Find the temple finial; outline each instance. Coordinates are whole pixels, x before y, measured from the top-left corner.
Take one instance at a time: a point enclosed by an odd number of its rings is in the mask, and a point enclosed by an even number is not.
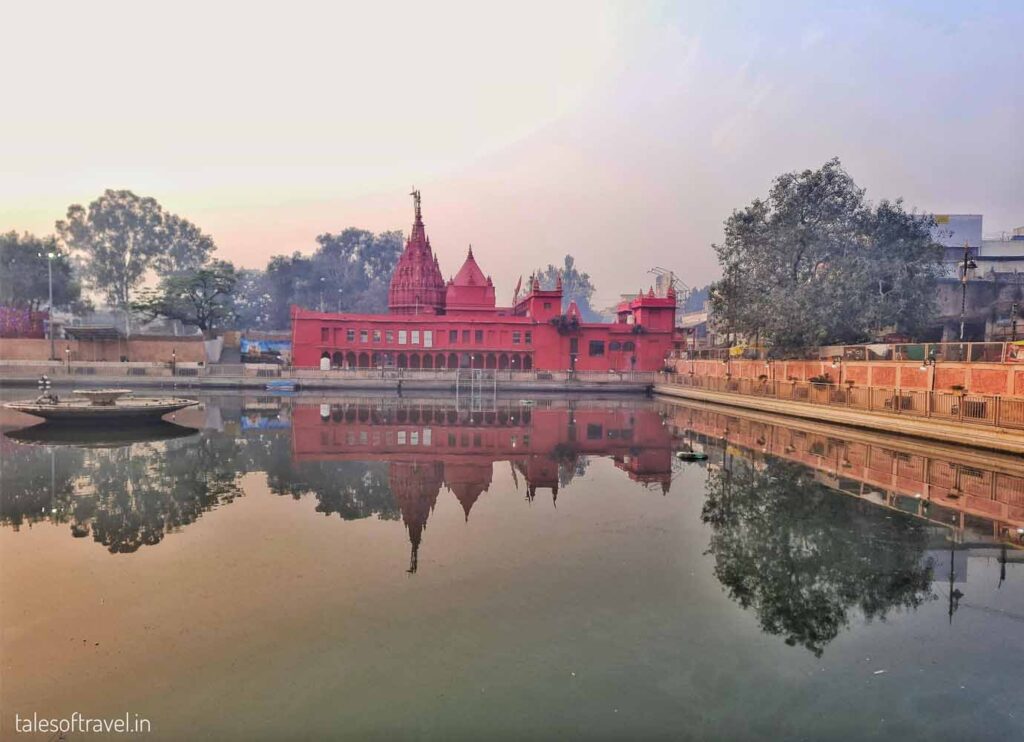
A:
[[[468,249],[468,258],[473,258],[473,255],[472,246],[470,242]]]
[[[419,190],[414,187],[409,195],[413,196],[415,217],[417,222],[421,221],[421,195]]]

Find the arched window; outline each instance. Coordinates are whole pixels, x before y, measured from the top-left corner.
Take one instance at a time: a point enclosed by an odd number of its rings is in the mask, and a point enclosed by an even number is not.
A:
[[[608,347],[610,351],[618,351],[622,349],[622,344],[618,341],[611,341]]]
[[[622,344],[622,349],[627,352],[634,351],[635,349],[635,343],[631,341],[627,341]]]

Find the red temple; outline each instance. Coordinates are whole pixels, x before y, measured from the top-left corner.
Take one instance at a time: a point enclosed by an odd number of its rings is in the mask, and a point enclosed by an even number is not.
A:
[[[583,323],[574,301],[564,308],[561,281],[551,290],[543,290],[535,277],[531,277],[524,296],[517,291],[511,307],[497,307],[493,281],[480,268],[470,247],[465,261],[455,277],[445,282],[422,221],[419,191],[413,191],[415,208],[413,228],[389,284],[389,314],[373,315],[318,312],[292,306],[293,364],[298,367],[369,368],[449,369],[466,368],[567,371],[660,371],[672,349],[676,297],[671,288],[665,296],[656,296],[652,288],[619,305],[613,323]]]

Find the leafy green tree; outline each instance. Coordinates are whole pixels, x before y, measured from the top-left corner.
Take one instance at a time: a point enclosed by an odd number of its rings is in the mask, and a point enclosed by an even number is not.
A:
[[[244,328],[274,329],[270,314],[275,309],[267,272],[259,269],[238,269],[236,273],[237,277],[233,300],[233,310],[237,327]]]
[[[163,227],[165,247],[155,256],[154,267],[161,272],[182,273],[198,270],[209,261],[216,248],[212,238],[203,232],[193,223],[177,215],[165,212]]]
[[[78,309],[84,307],[80,284],[75,274],[69,255],[58,246],[53,236],[39,237],[26,233],[20,235],[13,231],[0,235],[0,304],[27,308],[33,311],[39,311],[49,301],[49,276],[48,255],[52,255],[53,298],[55,308],[68,309]]]
[[[289,326],[291,304],[334,311],[372,313],[386,310],[388,285],[395,265],[404,247],[401,232],[393,231],[376,234],[365,230],[349,228],[338,234],[325,233],[317,236],[318,249],[310,256],[296,252],[289,256],[275,256],[269,261],[265,274],[260,280],[261,292],[270,296],[258,312],[266,321],[263,329],[281,329]]]
[[[864,195],[836,158],[817,170],[783,174],[776,179],[766,200],[757,199],[725,220],[725,242],[714,246],[724,277],[711,287],[711,302],[720,330],[766,341],[782,350],[822,344],[865,341],[891,330],[916,336],[926,330],[936,315],[936,283],[941,271],[941,251],[935,248],[931,236],[932,219],[906,212],[901,201],[883,201],[875,207],[865,201]]]
[[[560,275],[562,280],[563,292],[563,299],[566,306],[572,301],[576,301],[583,320],[589,322],[600,321],[600,316],[591,306],[590,302],[595,290],[589,274],[578,270],[575,265],[575,260],[573,256],[566,254],[562,268],[551,264],[543,269],[538,269],[534,273],[540,282],[542,288],[546,290],[554,289]]]
[[[884,620],[892,610],[913,609],[931,598],[931,569],[924,558],[928,538],[925,526],[910,516],[897,515],[830,490],[814,480],[812,471],[802,466],[769,457],[761,471],[750,461],[734,460],[728,468],[710,472],[702,518],[713,530],[708,551],[715,559],[714,573],[735,601],[756,613],[763,631],[785,637],[786,644],[803,646],[820,657],[826,645],[848,625],[851,612],[858,611],[867,619]]]
[[[56,224],[58,234],[71,251],[80,255],[86,278],[92,287],[101,292],[111,305],[126,310],[130,307],[131,292],[140,284],[152,268],[170,274],[193,270],[204,263],[214,248],[213,241],[188,221],[167,212],[152,197],[140,197],[127,190],[107,190],[87,207],[75,204],[69,207],[66,218]]]
[[[238,278],[234,267],[230,262],[215,260],[191,272],[175,273],[165,276],[157,289],[142,292],[138,301],[133,303],[133,308],[149,316],[173,319],[195,326],[207,334],[233,317],[232,297]]]

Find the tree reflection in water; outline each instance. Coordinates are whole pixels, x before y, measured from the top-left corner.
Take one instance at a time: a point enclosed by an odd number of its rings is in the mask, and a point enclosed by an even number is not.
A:
[[[4,483],[15,495],[2,498],[0,523],[17,526],[45,519],[60,523],[70,522],[72,534],[77,537],[91,536],[113,553],[132,553],[142,546],[158,544],[166,534],[196,521],[206,510],[230,502],[241,494],[234,462],[236,443],[228,436],[200,436],[190,440],[147,442],[109,448],[79,448],[71,446],[23,446],[6,448],[4,456],[17,456],[17,465],[4,467],[15,474],[17,481]]]
[[[709,473],[702,519],[713,529],[708,553],[715,557],[714,573],[729,593],[744,609],[754,609],[763,631],[783,636],[788,645],[802,645],[819,657],[826,646],[849,623],[851,610],[859,610],[867,620],[884,620],[891,610],[914,609],[931,598],[932,571],[925,561],[926,526],[908,516],[883,509],[831,491],[813,479],[813,474],[803,466],[768,458],[762,471],[749,462],[739,461]]]
[[[400,513],[390,487],[387,462],[343,461],[296,461],[293,456],[290,436],[276,435],[262,435],[246,437],[242,458],[253,471],[265,471],[269,490],[277,495],[289,496],[297,500],[312,493],[317,500],[316,511],[328,515],[336,514],[346,520],[356,520],[374,516],[386,520],[398,520]]]

